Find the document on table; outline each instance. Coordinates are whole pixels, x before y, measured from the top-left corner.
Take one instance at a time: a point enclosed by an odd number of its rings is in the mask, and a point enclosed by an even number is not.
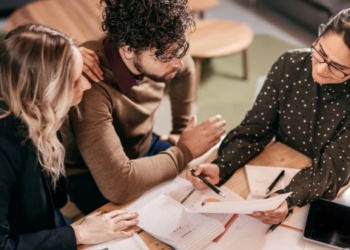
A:
[[[255,200],[262,197],[266,196],[265,192],[268,187],[280,173],[283,169],[285,171],[285,175],[277,185],[273,189],[271,193],[284,188],[290,183],[293,178],[301,169],[296,169],[277,167],[264,167],[260,166],[246,165],[245,168],[247,176],[249,186],[250,190],[250,194],[246,200]],[[301,208],[297,207],[293,207],[293,214],[287,221],[283,222],[283,224],[299,229],[304,230],[309,209],[309,204]]]
[[[218,220],[199,214],[189,213],[185,211],[183,205],[178,202],[169,196],[161,194],[154,199],[138,209],[139,217],[140,222],[138,226],[163,242],[172,246],[177,249],[195,250],[204,248],[225,230],[224,225]]]
[[[269,194],[273,193],[277,191],[286,187],[290,183],[293,178],[301,169],[296,169],[277,167],[264,167],[260,166],[246,165],[245,170],[247,175],[250,192],[253,196],[255,196],[262,198],[268,195],[266,194],[266,190],[281,172],[283,169],[285,172],[283,178],[276,184]]]
[[[192,185],[189,181],[180,177],[178,177],[172,181],[167,182],[156,187],[147,192],[143,195],[133,204],[127,209],[130,211],[138,211],[138,209],[145,205],[156,197],[160,194],[164,194],[171,197],[189,209],[196,209],[208,202],[238,201],[244,201],[244,199],[229,189],[225,187],[220,187],[221,191],[225,194],[225,198],[222,197],[213,192],[212,190],[208,189],[201,191],[195,190]],[[224,214],[204,214],[210,217],[214,218],[222,222],[224,226],[230,220],[233,215],[232,213],[226,213]]]
[[[272,198],[256,200],[241,201],[223,202],[209,202],[200,207],[194,209],[190,209],[186,207],[185,208],[188,212],[197,213],[217,213],[250,214],[256,211],[268,211],[273,210],[279,207],[282,202],[292,193],[291,193],[282,194]]]
[[[293,208],[293,214],[288,220],[283,222],[282,224],[285,225],[292,227],[297,229],[304,230],[306,222],[309,209],[309,204],[302,207],[301,208],[296,206],[294,207]],[[250,193],[247,198],[247,200],[255,200],[259,198],[253,197]]]
[[[126,250],[124,249],[133,250],[150,250],[147,246],[142,240],[138,234],[134,234],[134,236],[130,238],[122,239],[118,239],[110,241],[87,248],[89,250]]]
[[[219,246],[218,249],[223,250],[239,249],[270,250],[303,250],[305,243],[303,239],[302,233],[292,229],[288,229],[283,227],[279,227],[269,234],[265,234],[270,225],[265,224],[259,220],[249,216],[243,215],[239,215],[235,222],[231,226],[218,243]]]

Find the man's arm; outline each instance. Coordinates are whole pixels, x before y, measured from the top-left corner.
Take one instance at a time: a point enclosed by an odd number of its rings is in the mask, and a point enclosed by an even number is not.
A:
[[[180,134],[184,129],[188,123],[191,117],[192,109],[192,103],[195,99],[196,90],[195,75],[195,67],[192,58],[189,53],[183,58],[184,65],[179,71],[171,82],[169,94],[171,103],[172,117],[172,122],[173,126],[171,134]]]
[[[112,108],[108,93],[98,84],[93,84],[92,89],[84,94],[84,98],[79,106],[81,117],[80,119],[76,113],[71,116],[71,124],[78,148],[85,162],[92,174],[97,185],[104,196],[114,203],[119,204],[123,203],[137,196],[160,183],[175,177],[187,164],[192,158],[191,152],[181,144],[173,147],[152,157],[145,157],[131,161],[126,155],[113,125],[113,120],[111,114]]]

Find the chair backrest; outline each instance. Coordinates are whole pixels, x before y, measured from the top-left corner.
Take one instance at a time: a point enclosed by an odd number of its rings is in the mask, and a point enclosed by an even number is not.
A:
[[[195,17],[198,12],[201,19],[205,18],[204,17],[204,11],[215,8],[219,5],[219,0],[188,0],[188,5],[192,10],[194,14]]]

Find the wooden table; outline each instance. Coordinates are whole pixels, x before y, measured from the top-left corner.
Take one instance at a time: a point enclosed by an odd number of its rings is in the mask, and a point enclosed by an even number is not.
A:
[[[309,158],[281,143],[277,142],[278,143],[272,143],[259,155],[247,164],[254,165],[270,166],[281,167],[285,167],[299,169],[309,166],[311,162]],[[235,173],[225,185],[226,186],[244,198],[247,198],[249,191],[247,177],[243,167]],[[151,250],[170,250],[172,249],[140,229],[136,227],[132,229],[137,231],[142,239]],[[206,158],[192,162],[180,175],[181,177],[185,177],[188,168],[194,165],[205,162],[210,162],[216,158],[217,152],[217,148]],[[134,201],[132,201],[122,206],[117,206],[109,203],[100,208],[104,211],[108,212],[117,209],[124,209]],[[79,246],[79,249],[83,249],[89,246]]]
[[[197,88],[200,84],[201,66],[201,59],[227,56],[241,52],[243,56],[243,78],[248,79],[248,61],[247,50],[253,40],[253,33],[250,27],[243,23],[221,20],[198,20],[196,23],[196,29],[194,33],[190,35],[190,55],[194,58],[197,75]]]
[[[9,18],[7,24],[7,31],[11,30],[22,24],[29,23],[37,23],[46,25],[74,38],[79,44],[92,39],[103,33],[101,29],[102,15],[102,8],[99,7],[99,0],[43,0],[30,3],[15,11]]]

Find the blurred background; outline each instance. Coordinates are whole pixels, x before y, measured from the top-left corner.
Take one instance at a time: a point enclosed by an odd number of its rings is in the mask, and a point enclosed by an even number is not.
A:
[[[227,128],[231,129],[238,125],[244,117],[245,113],[249,110],[272,64],[284,52],[291,49],[309,47],[316,38],[319,24],[324,23],[333,15],[343,8],[350,7],[350,0],[189,0],[189,6],[194,12],[197,23],[197,30],[190,36],[191,48],[191,54],[195,60],[198,74],[197,85],[198,83],[197,96],[193,111],[201,121],[210,116],[220,113],[227,121]],[[102,11],[98,0],[0,0],[0,38],[10,30],[23,23],[34,22],[49,25],[73,37],[80,43],[93,38],[101,32],[100,24]],[[165,98],[157,114],[156,131],[161,134],[170,132],[171,127],[169,100]]]
[[[195,61],[197,72],[197,97],[192,112],[197,115],[199,122],[215,114],[221,114],[227,122],[227,131],[231,130],[241,122],[247,111],[251,108],[257,94],[262,86],[271,66],[279,56],[287,50],[310,47],[313,41],[317,38],[318,26],[322,23],[326,23],[330,17],[342,9],[350,7],[350,0],[189,0],[189,7],[193,10],[197,23],[196,31],[190,35],[191,48],[190,52]],[[0,40],[10,30],[21,24],[31,22],[45,24],[73,37],[80,43],[93,38],[101,33],[100,25],[102,18],[98,0],[0,0]],[[155,131],[160,134],[167,134],[171,129],[171,115],[169,99],[166,95],[157,113]]]

